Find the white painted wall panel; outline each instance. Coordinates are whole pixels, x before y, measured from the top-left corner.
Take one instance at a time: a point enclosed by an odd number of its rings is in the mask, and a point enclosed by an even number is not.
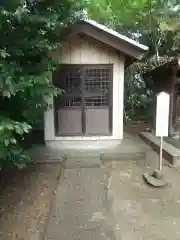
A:
[[[44,136],[45,140],[54,140],[55,138],[54,123],[54,108],[51,109],[47,111],[45,111],[44,116],[44,128],[45,128],[44,132]],[[49,101],[49,104],[53,104],[53,100],[52,97]]]
[[[118,133],[120,138],[123,139],[123,127],[124,121],[123,123],[124,117],[123,118],[124,114],[124,72],[125,68],[124,63],[125,61],[124,56],[122,56],[120,57],[119,68],[119,78],[118,76],[119,82],[119,87],[118,85],[119,91],[118,100],[119,104],[118,109],[118,113],[117,117],[119,120],[120,121],[118,127],[119,125],[119,129]]]

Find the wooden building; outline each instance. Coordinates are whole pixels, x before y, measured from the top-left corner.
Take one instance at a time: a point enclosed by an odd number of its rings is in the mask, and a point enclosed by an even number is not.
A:
[[[106,27],[91,20],[84,20],[76,23],[67,29],[65,38],[58,50],[52,54],[52,57],[59,60],[60,66],[58,70],[52,76],[52,80],[56,86],[65,90],[65,93],[54,99],[51,99],[49,103],[54,107],[46,112],[44,117],[45,135],[45,139],[46,145],[56,148],[63,147],[92,146],[99,147],[100,142],[105,146],[111,144],[119,144],[123,138],[123,105],[124,83],[124,69],[128,66],[143,53],[149,48],[140,44]]]

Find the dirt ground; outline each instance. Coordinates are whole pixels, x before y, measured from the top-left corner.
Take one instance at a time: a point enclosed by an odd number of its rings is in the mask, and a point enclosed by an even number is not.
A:
[[[145,131],[149,129],[149,131],[152,127],[152,125],[148,122],[141,121],[138,121],[134,122],[130,122],[125,124],[124,127],[124,131],[129,134],[135,136],[139,134],[141,132]]]
[[[180,193],[178,185],[180,178],[180,170],[170,167],[166,161],[164,161],[163,172],[165,178],[168,182],[168,186],[164,188],[153,188],[145,184],[142,178],[142,173],[147,172],[151,173],[155,165],[157,166],[158,155],[153,151],[148,153],[146,161],[132,162],[111,162],[105,167],[108,169],[110,181],[110,185],[108,193],[108,198],[112,203],[112,207],[111,211],[114,224],[114,231],[115,239],[122,240],[164,240],[173,239],[171,240],[176,240],[180,239],[180,228],[179,230],[180,222]]]
[[[61,171],[61,164],[36,164],[38,165],[33,165],[27,169],[20,172],[10,181],[8,183],[3,190],[0,195],[0,239],[5,240],[37,240],[41,239],[43,234],[47,218],[52,202],[53,197],[58,183]]]
[[[159,189],[150,187],[143,180],[141,175],[145,172],[151,172],[157,166],[158,156],[154,151],[148,150],[145,160],[127,161],[109,161],[103,162],[99,165],[87,164],[85,160],[82,165],[75,164],[70,162],[64,166],[61,173],[61,164],[38,164],[33,166],[16,177],[11,184],[8,184],[1,194],[0,199],[0,239],[5,240],[102,240],[170,240],[180,240],[180,194],[179,187],[180,173],[179,169],[170,167],[164,160],[163,172],[165,177],[168,182],[168,187]],[[74,158],[68,161],[76,161]]]

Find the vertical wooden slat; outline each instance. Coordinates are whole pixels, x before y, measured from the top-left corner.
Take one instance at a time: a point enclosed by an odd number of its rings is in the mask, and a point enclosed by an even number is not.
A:
[[[71,45],[67,42],[68,43],[63,43],[61,49],[60,47],[59,55],[61,62],[61,63],[66,64],[70,64],[71,62]]]
[[[113,126],[113,65],[109,70],[109,133],[112,134]]]
[[[87,41],[83,41],[80,48],[81,59],[80,63],[83,64],[87,64],[91,63],[91,55],[89,54],[90,52],[90,47],[91,47],[89,43]]]
[[[179,121],[180,121],[180,96],[177,97],[177,101],[176,114],[176,120]]]
[[[84,135],[86,131],[86,127],[85,122],[86,122],[85,115],[85,108],[84,97],[85,99],[84,94],[84,90],[85,86],[84,82],[85,76],[85,67],[83,66],[81,66],[81,89],[82,103],[82,107],[81,105],[82,109],[82,131],[83,135]]]

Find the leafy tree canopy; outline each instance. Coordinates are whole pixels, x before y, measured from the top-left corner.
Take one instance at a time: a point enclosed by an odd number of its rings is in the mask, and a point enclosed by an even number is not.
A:
[[[159,62],[163,61],[163,57],[167,61],[167,56],[174,56],[178,53],[180,45],[180,32],[178,31],[180,26],[180,6],[178,0],[131,0],[127,1],[119,0],[104,0],[98,1],[98,4],[95,4],[95,0],[91,0],[89,3],[89,13],[90,17],[94,18],[114,28],[118,31],[123,33],[149,46],[150,50],[145,57],[145,59],[153,58],[155,62]]]
[[[94,0],[89,0],[89,16],[108,25],[118,31],[146,45],[150,48],[143,58],[135,63],[126,71],[125,80],[125,109],[127,118],[141,117],[139,113],[147,113],[147,106],[151,100],[152,93],[152,82],[148,82],[148,86],[146,85],[147,81],[143,83],[143,80],[138,73],[146,72],[165,62],[169,61],[178,55],[180,50],[180,9],[179,0],[130,0],[126,1],[122,0],[100,0],[96,5]]]
[[[50,53],[60,46],[60,41],[62,29],[68,24],[81,17],[82,5],[82,1],[66,0],[25,0],[13,0],[9,1],[5,0],[1,0],[0,5],[0,94],[0,157],[2,159],[7,159],[17,164],[23,163],[25,158],[22,154],[20,143],[25,133],[29,132],[32,126],[36,125],[38,117],[43,114],[43,110],[49,108],[48,99],[58,94],[60,90],[56,89],[52,84],[50,80],[50,74],[57,67],[57,63],[50,57]]]

